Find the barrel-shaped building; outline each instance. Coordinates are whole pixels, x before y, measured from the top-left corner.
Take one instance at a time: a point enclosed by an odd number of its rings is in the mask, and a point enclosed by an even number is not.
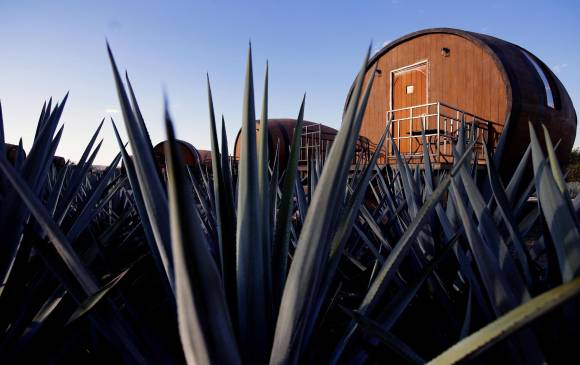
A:
[[[323,160],[329,151],[332,144],[338,134],[337,130],[323,124],[304,120],[302,128],[299,151],[298,166],[300,170],[305,170],[308,161],[318,158]],[[278,153],[279,163],[283,170],[287,164],[297,122],[295,119],[284,118],[286,119],[268,119],[268,135],[270,163],[273,164],[274,156]],[[366,138],[362,137],[357,141],[355,158],[361,162],[368,161],[370,154],[369,142]],[[234,158],[239,161],[241,149],[241,129],[237,135],[234,147]],[[259,137],[260,125],[259,119],[256,123],[256,133]]]
[[[360,133],[376,144],[390,120],[390,132],[399,150],[411,162],[421,163],[421,131],[424,126],[433,162],[438,166],[443,167],[453,162],[451,143],[457,139],[459,127],[462,121],[466,123],[468,132],[477,142],[480,153],[484,143],[492,150],[503,171],[511,171],[529,144],[528,120],[540,131],[541,122],[546,125],[554,142],[561,141],[557,153],[560,162],[565,165],[575,139],[577,118],[570,97],[554,73],[537,57],[522,47],[491,36],[455,29],[439,28],[419,31],[404,36],[388,44],[371,57],[364,78],[368,79],[372,70],[377,69],[370,98]],[[384,163],[395,163],[393,148],[389,143],[385,149]],[[346,101],[350,101],[352,86]]]
[[[200,167],[204,170],[211,169],[211,151],[197,149],[189,143],[181,140],[177,140],[185,166],[196,167],[199,160]],[[157,166],[161,172],[165,169],[166,162],[165,147],[168,143],[168,141],[163,141],[154,146],[153,150]]]

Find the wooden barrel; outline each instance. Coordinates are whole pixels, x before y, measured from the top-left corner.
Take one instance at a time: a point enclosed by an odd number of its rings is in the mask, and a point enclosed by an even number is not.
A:
[[[7,160],[13,164],[15,163],[18,155],[19,146],[13,144],[5,143],[4,146],[6,156]],[[24,156],[22,157],[26,158],[26,154],[24,151]]]
[[[199,150],[189,143],[181,140],[177,140],[185,165],[192,167],[197,166],[197,162],[199,159],[202,169],[211,169],[212,164],[211,159],[211,151],[203,150]],[[165,150],[165,146],[169,141],[162,141],[155,146],[153,150],[157,166],[162,172],[165,168],[166,161]]]
[[[378,66],[376,75],[360,133],[373,143],[377,143],[387,124],[388,114],[398,122],[392,124],[391,134],[395,137],[400,151],[410,155],[421,151],[420,133],[422,122],[433,137],[429,139],[432,152],[440,155],[441,164],[452,164],[453,158],[448,141],[457,136],[457,120],[464,119],[468,122],[477,118],[489,147],[495,152],[497,161],[504,175],[510,175],[530,142],[528,120],[532,123],[543,141],[542,123],[547,127],[554,143],[561,141],[557,151],[557,156],[562,166],[566,166],[576,133],[577,117],[569,95],[560,81],[547,65],[530,52],[515,44],[487,35],[455,29],[436,28],[423,30],[406,35],[385,46],[369,60],[365,78]],[[345,107],[350,99],[352,86],[346,100]],[[395,159],[387,159],[387,163],[396,163]],[[427,115],[426,120],[422,120],[422,115]],[[446,123],[451,120],[452,128]]]
[[[283,169],[287,164],[291,146],[297,121],[293,119],[284,118],[286,119],[268,119],[268,136],[269,144],[268,148],[271,165],[273,162],[277,147],[278,148],[279,162]],[[325,125],[304,120],[301,141],[301,150],[299,162],[304,163],[312,155],[314,150],[319,149],[323,155],[329,150],[338,132],[336,129],[329,127]],[[237,161],[240,157],[241,145],[240,141],[241,129],[237,135],[234,148],[234,156]],[[256,120],[256,135],[258,139],[260,128],[260,121]],[[364,143],[358,143],[360,147],[364,146]]]

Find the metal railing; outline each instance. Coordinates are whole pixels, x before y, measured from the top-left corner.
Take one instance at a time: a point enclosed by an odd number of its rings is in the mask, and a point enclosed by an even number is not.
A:
[[[299,151],[299,162],[305,162],[317,158],[324,159],[330,147],[329,141],[322,138],[321,124],[317,123],[312,123],[314,124],[303,125],[302,129],[300,146]]]
[[[301,142],[299,150],[299,163],[305,164],[309,161],[317,159],[323,164],[335,138],[336,138],[336,134],[332,132],[322,130],[322,125],[318,123],[314,123],[302,126]],[[356,143],[355,154],[353,160],[353,164],[366,164],[370,159],[370,141],[364,137],[359,137]]]
[[[422,131],[424,128],[432,163],[451,163],[453,159],[452,144],[457,141],[461,123],[465,122],[465,138],[469,141],[476,141],[475,149],[478,157],[478,163],[484,163],[483,146],[484,142],[489,148],[493,147],[496,136],[494,132],[494,123],[460,109],[441,102],[434,102],[425,104],[390,110],[386,113],[386,125],[391,122],[390,132],[400,153],[411,162],[421,163],[423,155]],[[383,162],[387,163],[396,158],[391,141],[389,140],[386,147],[386,152]]]

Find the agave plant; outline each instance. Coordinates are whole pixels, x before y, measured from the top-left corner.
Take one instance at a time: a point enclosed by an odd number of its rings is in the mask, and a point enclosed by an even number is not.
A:
[[[546,132],[546,159],[531,125],[531,146],[505,188],[494,166],[491,151],[485,150],[487,171],[477,165],[476,151],[463,126],[455,151],[455,165],[445,173],[431,169],[428,143],[423,136],[425,169],[413,169],[396,150],[397,168],[381,167],[376,164],[384,138],[367,166],[352,166],[355,144],[373,80],[363,86],[364,63],[339,133],[328,156],[311,161],[308,193],[297,178],[297,158],[304,107],[302,101],[287,168],[282,172],[267,153],[268,75],[267,68],[261,117],[262,131],[256,140],[251,50],[248,55],[243,107],[240,162],[235,173],[230,169],[222,117],[222,145],[219,149],[214,108],[208,79],[209,112],[212,149],[212,172],[199,181],[185,173],[176,148],[170,117],[166,116],[169,142],[168,185],[173,267],[181,273],[173,275],[183,349],[189,363],[296,363],[326,361],[377,362],[377,354],[388,354],[399,360],[423,362],[463,339],[473,338],[486,323],[502,323],[509,331],[524,324],[504,319],[542,299],[531,299],[541,293],[554,306],[563,302],[556,292],[566,290],[567,299],[577,291],[577,283],[556,288],[579,275],[577,202],[569,199]],[[490,357],[506,354],[517,362],[542,362],[557,345],[528,327],[502,343]],[[428,320],[432,332],[413,340],[408,329],[401,329],[413,314],[434,306],[445,312],[444,317]],[[131,110],[139,110],[134,96],[129,106],[120,77],[116,79],[126,123],[142,128],[141,136],[147,135],[144,123],[129,122],[140,118]],[[535,183],[522,186],[532,154]],[[523,310],[524,323],[540,312]],[[530,207],[527,201],[535,193],[540,204]],[[134,153],[148,155],[150,144],[145,148]],[[459,354],[466,357],[479,348]],[[561,319],[552,329],[566,324]],[[541,225],[541,233],[530,230]],[[562,314],[569,320],[570,309]]]
[[[147,128],[127,74],[123,80],[109,48],[113,74],[131,150],[131,157],[113,122],[120,153],[103,173],[88,172],[100,145],[94,148],[100,125],[78,164],[59,171],[48,166],[62,132],[55,133],[63,104],[44,106],[36,139],[26,159],[19,158],[13,166],[0,157],[3,223],[0,229],[8,239],[2,249],[4,286],[0,295],[1,356],[10,359],[31,359],[41,354],[55,362],[113,358],[127,363],[252,364],[342,363],[451,363],[468,360],[525,363],[563,362],[572,356],[578,336],[577,294],[580,290],[580,198],[571,199],[546,129],[541,140],[535,133],[539,125],[530,123],[530,146],[512,176],[502,177],[496,171],[492,151],[477,145],[463,124],[454,148],[454,165],[446,171],[432,169],[428,141],[422,136],[424,168],[409,165],[391,138],[388,126],[371,159],[363,165],[352,162],[374,75],[364,84],[367,52],[337,136],[327,156],[315,155],[309,162],[307,180],[299,179],[298,158],[305,104],[302,99],[288,164],[282,169],[276,155],[268,156],[268,69],[266,65],[259,136],[255,131],[256,120],[251,49],[248,53],[243,104],[240,163],[233,166],[230,160],[223,116],[219,136],[208,76],[209,125],[212,149],[212,171],[188,169],[182,161],[166,101],[167,177],[157,171]],[[376,164],[388,139],[397,161],[395,167]],[[480,166],[478,153],[485,154],[486,164]],[[114,169],[122,158],[123,173]]]

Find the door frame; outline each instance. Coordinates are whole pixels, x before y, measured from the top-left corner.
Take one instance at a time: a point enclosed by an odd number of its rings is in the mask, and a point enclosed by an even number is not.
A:
[[[390,76],[389,85],[389,91],[390,95],[389,102],[389,110],[393,110],[393,106],[394,96],[393,90],[394,74],[402,72],[411,70],[415,68],[419,68],[421,66],[425,65],[426,73],[426,104],[430,103],[429,102],[429,93],[430,71],[430,65],[428,59],[425,59],[409,65],[408,65],[392,70],[389,75]]]

